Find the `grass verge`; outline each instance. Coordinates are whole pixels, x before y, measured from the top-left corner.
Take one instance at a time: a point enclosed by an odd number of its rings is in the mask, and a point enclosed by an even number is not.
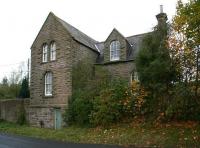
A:
[[[96,127],[98,128],[90,128],[74,126],[67,127],[60,130],[44,129],[32,127],[26,126],[28,125],[20,126],[15,124],[2,121],[0,124],[0,133],[6,133],[26,136],[39,138],[46,139],[52,139],[60,141],[65,141],[79,143],[94,143],[122,145],[132,145],[141,147],[145,146],[166,147],[199,147],[200,143],[200,126],[198,123],[190,122],[173,122],[173,123],[153,125],[136,121],[129,123],[123,123],[112,126],[108,128]]]

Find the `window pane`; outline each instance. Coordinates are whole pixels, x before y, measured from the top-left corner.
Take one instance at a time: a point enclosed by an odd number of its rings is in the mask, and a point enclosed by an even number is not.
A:
[[[45,95],[52,95],[52,73],[48,72],[47,74],[46,72],[45,79]]]
[[[110,45],[110,59],[111,61],[115,60],[119,60],[120,54],[120,42],[118,41],[113,41]]]
[[[138,77],[138,73],[136,72],[134,72],[134,79],[135,81],[139,81]]]
[[[43,46],[43,62],[47,62],[47,58],[48,46],[49,45],[45,44]]]
[[[51,55],[50,58],[51,60],[55,60],[56,58],[56,46],[55,42],[52,42],[50,47],[51,53],[50,51]]]

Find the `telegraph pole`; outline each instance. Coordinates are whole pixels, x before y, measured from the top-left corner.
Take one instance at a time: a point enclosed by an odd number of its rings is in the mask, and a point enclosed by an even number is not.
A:
[[[197,45],[196,51],[197,49],[197,53],[196,58],[197,56],[196,61],[196,67],[197,65],[196,72],[196,83],[195,96],[198,97],[198,92],[199,82],[199,78],[200,64],[200,44],[198,47]]]
[[[30,67],[29,61],[29,57],[28,59],[27,67],[28,69],[27,74],[28,84],[29,82],[29,69],[30,71],[29,65]]]

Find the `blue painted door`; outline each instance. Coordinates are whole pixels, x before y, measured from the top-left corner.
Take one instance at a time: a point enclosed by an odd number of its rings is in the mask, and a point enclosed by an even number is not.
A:
[[[60,109],[56,109],[54,110],[55,118],[55,129],[61,129],[62,124],[62,120],[61,111]]]

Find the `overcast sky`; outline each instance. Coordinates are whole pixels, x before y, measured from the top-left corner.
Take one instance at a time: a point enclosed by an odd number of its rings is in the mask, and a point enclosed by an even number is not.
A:
[[[157,22],[155,15],[159,13],[159,8],[160,4],[164,4],[164,12],[168,13],[167,14],[170,21],[175,12],[177,0],[2,0],[0,3],[0,17],[1,21],[0,26],[0,41],[1,45],[0,52],[0,80],[5,75],[9,76],[10,72],[18,68],[21,62],[25,62],[30,56],[30,47],[50,11],[52,11],[54,14],[72,25],[88,35],[98,41],[104,41],[115,26],[124,36],[129,36],[146,32],[151,30],[153,26],[155,26]]]

